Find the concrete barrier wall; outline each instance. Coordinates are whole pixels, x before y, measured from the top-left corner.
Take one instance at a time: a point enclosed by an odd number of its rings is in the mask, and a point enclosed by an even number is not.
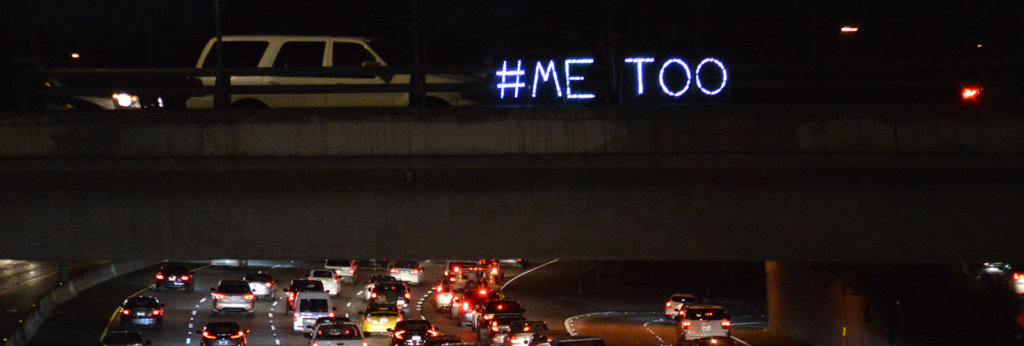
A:
[[[80,274],[68,282],[55,287],[38,302],[36,306],[10,336],[5,339],[4,346],[18,346],[27,345],[38,329],[54,309],[59,305],[75,297],[78,293],[108,280],[115,278],[120,275],[128,273],[153,265],[152,261],[121,261],[112,262],[108,265]]]
[[[73,113],[0,114],[0,157],[285,157],[372,156],[531,155],[715,153],[1024,153],[1024,122],[1013,108],[979,111],[962,105],[935,104],[887,105],[800,105],[772,104],[657,107],[450,108],[340,109],[303,109]]]

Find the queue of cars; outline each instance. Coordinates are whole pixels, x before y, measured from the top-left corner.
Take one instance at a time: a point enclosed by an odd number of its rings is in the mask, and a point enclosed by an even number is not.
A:
[[[678,345],[692,345],[717,344],[732,345],[731,334],[731,322],[730,317],[722,306],[703,304],[698,304],[696,297],[692,294],[676,293],[669,297],[665,304],[665,313],[666,321],[673,321],[676,325],[676,336]]]

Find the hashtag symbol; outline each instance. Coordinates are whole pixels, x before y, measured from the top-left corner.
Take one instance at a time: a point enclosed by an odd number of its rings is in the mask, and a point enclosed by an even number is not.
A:
[[[505,99],[505,89],[512,88],[514,92],[514,98],[518,98],[520,88],[525,88],[526,84],[520,80],[525,74],[525,70],[522,69],[522,60],[517,60],[517,65],[515,70],[508,70],[508,61],[504,59],[502,69],[496,72],[496,76],[500,77],[501,81],[497,85],[497,87],[500,91],[500,98]],[[514,77],[514,83],[508,83],[509,77]]]

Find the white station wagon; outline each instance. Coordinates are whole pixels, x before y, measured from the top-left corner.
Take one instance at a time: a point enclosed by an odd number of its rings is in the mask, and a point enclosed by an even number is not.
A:
[[[395,52],[401,51],[393,42],[359,37],[238,35],[223,37],[223,65],[228,68],[310,68],[333,67],[383,67],[393,63],[399,66],[411,58]],[[363,93],[283,93],[247,94],[231,93],[231,105],[241,108],[340,107],[388,107],[409,105],[409,92]],[[320,85],[379,85],[390,84],[409,85],[410,74],[382,75],[369,71],[329,76],[231,76],[231,86]],[[475,104],[464,92],[427,92],[426,104],[430,106],[463,106]],[[198,60],[196,68],[215,68],[217,64],[216,38],[207,43]],[[473,76],[434,75],[429,74],[424,77],[427,84],[446,83],[479,83]],[[212,108],[214,104],[213,95],[191,97],[186,104],[188,108]],[[215,77],[198,77],[204,86],[215,86]]]

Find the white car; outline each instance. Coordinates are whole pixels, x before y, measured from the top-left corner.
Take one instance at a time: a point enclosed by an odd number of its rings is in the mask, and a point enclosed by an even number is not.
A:
[[[419,286],[420,284],[422,273],[422,269],[420,265],[417,261],[397,261],[389,266],[389,274],[397,279],[397,280],[407,282],[415,286]]]
[[[336,273],[332,270],[322,269],[312,269],[308,277],[308,280],[317,280],[323,282],[324,290],[332,296],[337,298],[340,294],[340,280]]]
[[[225,59],[225,68],[281,68],[312,69],[330,67],[365,68],[365,72],[359,72],[326,76],[232,76],[230,82],[232,86],[317,85],[409,85],[410,74],[394,74],[374,73],[373,68],[377,67],[411,65],[404,62],[412,57],[396,53],[402,49],[389,41],[357,37],[245,35],[223,36],[223,52],[231,59]],[[338,93],[316,92],[304,93],[284,92],[276,94],[253,94],[233,93],[230,99],[232,106],[240,108],[331,107],[389,107],[409,105],[409,92],[396,92],[366,93]],[[458,92],[426,92],[426,105],[439,105],[461,106],[477,104],[464,93]],[[433,75],[427,74],[425,78],[425,84],[478,83],[478,78],[469,76]],[[197,68],[216,68],[216,38],[207,43],[196,64]],[[214,102],[212,94],[190,98],[186,103],[187,108],[213,108]],[[198,77],[203,86],[215,86],[215,77]]]
[[[357,268],[356,261],[351,259],[347,260],[336,260],[329,259],[325,260],[324,269],[333,270],[342,281],[352,284],[355,282],[355,275]]]
[[[715,305],[690,305],[680,312],[681,321],[677,325],[677,340],[678,344],[684,344],[688,341],[702,338],[713,337],[731,337],[731,323],[730,318],[723,307]]]
[[[695,296],[691,294],[679,293],[674,293],[665,303],[665,314],[666,320],[672,321],[673,320],[678,319],[679,312],[689,305],[695,304],[697,300]]]
[[[323,292],[300,292],[296,295],[295,302],[295,307],[293,315],[293,333],[310,333],[316,323],[316,320],[322,317],[334,317],[335,313],[335,309],[327,293]]]
[[[213,259],[210,263],[211,268],[212,267],[239,268],[243,269],[247,268],[247,260],[233,259]]]

